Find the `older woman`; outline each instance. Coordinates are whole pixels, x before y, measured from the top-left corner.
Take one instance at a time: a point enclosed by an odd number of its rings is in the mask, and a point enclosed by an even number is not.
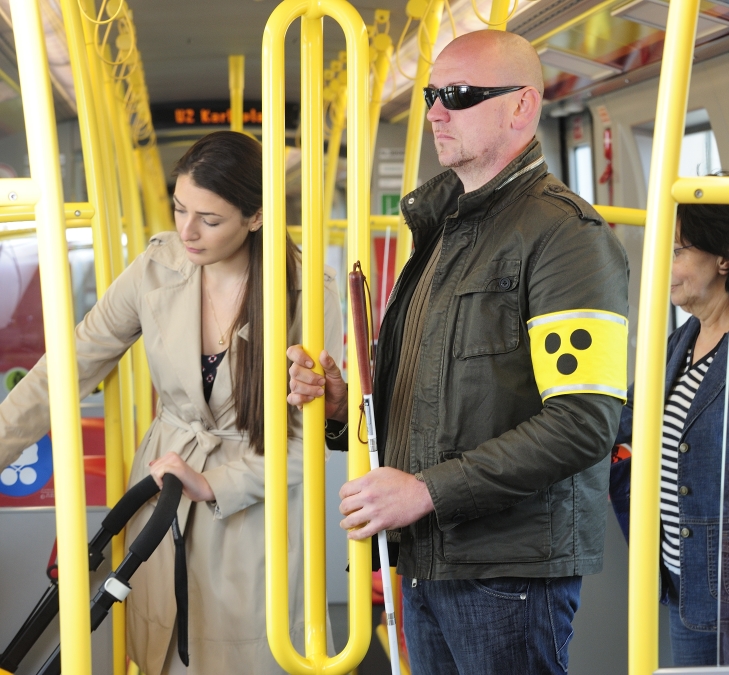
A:
[[[674,665],[717,665],[717,565],[720,543],[721,474],[724,419],[724,401],[729,323],[729,205],[679,205],[671,284],[671,302],[691,314],[689,320],[669,337],[666,376],[661,465],[661,554],[662,602],[669,604],[671,641]],[[631,387],[628,403],[623,411],[617,444],[631,444],[633,413]],[[726,618],[729,599],[729,561],[724,556],[722,580],[722,616]],[[618,512],[619,495],[614,494],[613,502]],[[727,632],[722,620],[722,633]]]

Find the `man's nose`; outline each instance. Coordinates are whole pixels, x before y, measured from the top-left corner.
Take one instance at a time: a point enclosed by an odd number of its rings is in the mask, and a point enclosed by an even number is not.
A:
[[[449,120],[449,112],[442,103],[439,97],[437,97],[433,105],[428,111],[426,117],[428,121],[432,122],[440,120]]]

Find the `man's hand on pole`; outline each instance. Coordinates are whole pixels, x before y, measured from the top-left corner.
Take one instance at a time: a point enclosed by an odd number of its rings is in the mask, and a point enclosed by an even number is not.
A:
[[[324,371],[323,376],[313,371],[314,363],[313,359],[306,353],[301,345],[293,345],[287,349],[287,356],[292,362],[290,369],[290,392],[287,398],[288,403],[301,409],[303,405],[323,395],[325,396],[325,418],[343,422],[347,421],[348,402],[347,395],[347,385],[342,378],[340,369],[325,349],[320,355],[320,362]]]
[[[413,523],[434,510],[434,505],[426,484],[418,480],[412,475],[393,468],[382,467],[373,470],[364,476],[348,482],[341,488],[339,495],[342,500],[340,511],[345,517],[339,525],[344,529],[348,529],[348,539],[360,540],[372,536],[385,529],[396,529]]]

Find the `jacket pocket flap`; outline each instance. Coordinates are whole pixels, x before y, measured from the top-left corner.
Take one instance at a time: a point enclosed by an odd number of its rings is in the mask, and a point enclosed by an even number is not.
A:
[[[521,260],[499,260],[493,261],[474,270],[460,281],[455,293],[458,296],[483,292],[508,292],[518,287]]]

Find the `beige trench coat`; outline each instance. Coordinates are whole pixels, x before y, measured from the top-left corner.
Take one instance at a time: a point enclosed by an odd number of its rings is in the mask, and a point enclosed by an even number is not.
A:
[[[190,263],[177,233],[156,234],[146,252],[130,265],[76,329],[81,397],[88,395],[141,335],[144,340],[153,383],[159,395],[158,414],[138,448],[132,469],[130,485],[148,475],[148,463],[172,449],[208,478],[217,502],[192,504],[184,496],[177,514],[185,533],[188,566],[190,675],[283,673],[271,655],[266,636],[264,572],[264,458],[250,450],[244,441],[224,437],[235,432],[228,353],[219,367],[209,404],[204,400],[201,372],[201,268]],[[128,653],[146,675],[160,675],[171,642],[176,616],[174,592],[174,548],[171,533],[131,580],[133,591],[127,600]],[[45,356],[0,405],[0,468],[6,465],[50,429]],[[288,469],[290,626],[293,643],[303,654],[302,428],[300,412],[294,411],[289,418]],[[339,297],[332,273],[325,273],[326,348],[339,363],[342,355],[342,323]],[[138,534],[154,509],[152,501],[137,514],[127,527],[127,544]],[[288,344],[300,343],[300,302]],[[223,431],[220,438],[209,431]],[[246,326],[239,334],[246,338]]]

